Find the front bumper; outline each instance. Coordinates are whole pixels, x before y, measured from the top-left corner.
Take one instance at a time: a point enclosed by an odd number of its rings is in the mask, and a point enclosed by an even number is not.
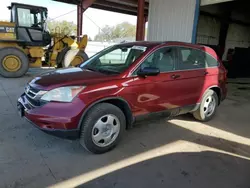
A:
[[[49,134],[64,138],[75,139],[79,138],[80,134],[80,129],[78,126],[83,110],[84,106],[83,102],[78,99],[74,100],[72,103],[68,103],[50,102],[41,106],[34,106],[30,103],[25,94],[22,94],[18,100],[18,106],[19,114],[22,116],[38,128],[43,131]]]
[[[37,125],[33,122],[27,118],[25,117],[26,120],[34,126],[40,130],[48,134],[62,138],[71,139],[75,139],[79,138],[79,129],[71,130],[54,129],[50,129],[42,128]]]

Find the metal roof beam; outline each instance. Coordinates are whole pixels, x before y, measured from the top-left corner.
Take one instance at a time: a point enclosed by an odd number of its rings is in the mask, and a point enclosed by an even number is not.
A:
[[[72,1],[66,0],[52,0],[55,1],[63,3],[71,4],[78,5],[80,2],[80,0],[70,0]]]
[[[121,0],[123,1],[119,0],[105,0],[108,1],[121,4],[125,5],[134,6],[132,7],[137,7],[138,5],[138,0]],[[149,7],[149,3],[147,2],[145,2],[145,8],[148,9]]]
[[[133,13],[132,15],[137,15],[137,7],[135,7],[128,5],[121,4],[109,1],[103,0],[96,0],[94,4],[90,7],[96,8],[100,8],[101,9],[105,8],[105,10],[115,11],[113,10],[117,9],[118,10],[114,12],[119,12],[123,13],[124,12]],[[144,14],[146,15],[148,14],[148,10],[145,10]],[[122,10],[123,12],[121,12]]]
[[[88,8],[97,0],[82,0],[82,2],[80,2],[81,6],[83,10],[83,13],[86,9],[87,11],[87,7]]]
[[[99,9],[103,10],[115,12],[120,13],[131,15],[132,15],[136,16],[137,14],[137,12],[134,12],[130,10],[129,12],[129,10],[119,9],[111,7],[105,7],[100,5],[94,4],[90,7],[93,8]]]
[[[126,14],[133,15],[137,16],[137,12],[138,0],[52,0],[54,1],[66,3],[70,4],[74,4],[82,7],[83,11],[87,9],[88,7],[100,9],[104,10],[109,11]],[[145,9],[144,14],[147,15],[148,15],[149,2],[145,2]]]

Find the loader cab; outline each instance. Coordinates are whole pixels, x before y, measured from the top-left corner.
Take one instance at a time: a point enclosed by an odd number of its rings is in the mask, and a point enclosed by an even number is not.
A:
[[[47,9],[48,8],[35,6],[16,3],[12,3],[10,7],[8,7],[11,11],[11,22],[17,23],[16,24],[16,34],[18,42],[24,45],[31,46],[45,46],[51,43],[51,37],[48,31],[47,30],[47,25],[46,21],[47,17]]]

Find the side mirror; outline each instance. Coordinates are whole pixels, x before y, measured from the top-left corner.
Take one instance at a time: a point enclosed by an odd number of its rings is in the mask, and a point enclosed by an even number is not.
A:
[[[157,76],[160,72],[161,71],[157,68],[153,67],[145,67],[143,68],[137,72],[137,75],[142,77],[149,76]]]

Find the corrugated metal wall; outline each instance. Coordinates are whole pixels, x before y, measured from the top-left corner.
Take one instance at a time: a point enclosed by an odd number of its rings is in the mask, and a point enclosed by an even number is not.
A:
[[[201,44],[218,45],[219,41],[220,24],[219,20],[216,19],[211,17],[200,15],[198,24],[197,37],[197,43]]]
[[[149,14],[148,33],[147,40],[152,41],[178,41],[191,42],[192,40],[193,28],[195,8],[196,4],[196,0],[150,0],[149,9]]]
[[[218,45],[219,41],[220,23],[216,18],[214,18],[207,16],[200,15],[199,19],[197,37],[197,43],[204,44],[214,45]],[[228,49],[237,47],[241,47],[246,48],[250,47],[250,27],[237,24],[233,23],[229,25],[229,27],[226,40],[225,52],[222,59],[226,59],[226,57]],[[245,19],[244,15],[241,14],[236,12],[233,12],[232,17],[239,20],[247,21],[249,21]]]
[[[226,42],[226,47],[225,52],[226,52],[231,48],[240,47],[246,48],[250,47],[250,27],[245,26],[236,24],[230,24],[229,27]],[[223,58],[225,58],[226,54],[226,53],[225,53]]]
[[[226,46],[229,48],[236,47],[234,46],[241,47],[249,47],[250,45],[250,27],[240,25],[236,24],[230,24],[226,41]]]

